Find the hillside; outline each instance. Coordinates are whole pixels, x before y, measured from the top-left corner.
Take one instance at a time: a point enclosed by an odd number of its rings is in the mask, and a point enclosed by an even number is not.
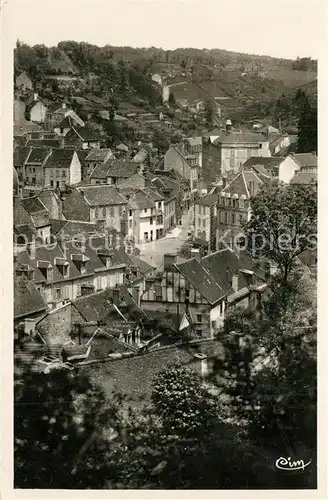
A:
[[[151,80],[151,75],[157,73],[161,76],[163,85],[168,85],[176,101],[187,99],[190,103],[200,100],[215,100],[221,104],[222,116],[240,120],[270,115],[270,112],[281,95],[292,95],[300,85],[314,100],[317,74],[316,61],[305,58],[294,61],[255,55],[243,54],[217,49],[210,50],[187,48],[168,51],[154,47],[146,48],[118,47],[109,46],[99,47],[84,42],[62,41],[55,47],[46,47],[40,44],[32,47],[18,41],[15,51],[15,74],[25,70],[37,84],[39,83],[48,98],[61,92],[65,98],[74,96],[83,99],[87,93],[105,101],[108,107],[121,111],[123,102],[129,113],[160,112],[163,89]],[[195,119],[184,109],[174,121],[174,131],[187,126],[191,129],[196,129],[203,123],[191,122]],[[67,89],[57,83],[60,78],[66,81]]]

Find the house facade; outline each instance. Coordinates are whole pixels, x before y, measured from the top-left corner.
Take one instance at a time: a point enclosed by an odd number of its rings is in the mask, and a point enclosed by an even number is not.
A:
[[[217,213],[217,194],[209,194],[204,197],[199,199],[195,202],[194,209],[194,237],[198,239],[202,240],[207,243],[207,247],[210,251],[216,249]]]
[[[164,236],[164,197],[151,189],[141,189],[130,193],[127,208],[128,227],[127,230],[128,237],[132,239],[136,243],[140,243],[157,240]]]
[[[224,244],[234,248],[238,245],[238,240],[242,237],[243,233],[242,227],[244,223],[250,220],[251,214],[251,210],[250,201],[251,197],[255,196],[263,184],[263,181],[258,177],[254,171],[242,169],[227,186],[222,189],[218,196],[217,209],[217,223],[216,248],[224,248]]]
[[[33,82],[25,72],[23,72],[17,76],[15,80],[15,84],[17,89],[21,90],[22,92],[31,91],[33,90]]]
[[[82,221],[95,223],[102,222],[105,228],[111,228],[120,233],[126,234],[127,214],[127,200],[114,186],[93,186],[89,185],[82,188],[74,189],[68,197],[63,201],[63,212],[66,218],[70,220]]]
[[[297,154],[290,154],[280,163],[279,168],[279,181],[285,183],[289,183],[293,178],[295,174],[301,171],[315,174],[317,171],[317,155],[310,153],[301,153]]]
[[[70,149],[53,149],[44,165],[44,188],[49,189],[56,188],[62,191],[66,190],[66,185],[73,185],[81,182],[81,177],[82,173],[80,160],[77,154],[74,150]]]
[[[52,153],[50,148],[32,148],[30,153],[25,161],[24,170],[24,183],[26,188],[37,191],[43,189],[45,185],[45,166],[48,160]]]
[[[255,133],[233,132],[229,130],[219,136],[214,142],[219,151],[220,165],[220,170],[222,177],[232,173],[237,173],[241,165],[249,158],[253,156],[262,156],[267,157],[271,156],[268,140],[263,135]]]
[[[34,93],[26,103],[25,114],[26,119],[32,122],[37,123],[44,123],[47,110],[47,107],[43,101],[39,97],[37,93]]]
[[[170,147],[168,151],[164,154],[164,170],[173,170],[177,172],[181,177],[189,183],[189,187],[191,192],[197,192],[198,186],[198,164],[196,161],[194,165],[192,165],[187,161],[177,147]]]

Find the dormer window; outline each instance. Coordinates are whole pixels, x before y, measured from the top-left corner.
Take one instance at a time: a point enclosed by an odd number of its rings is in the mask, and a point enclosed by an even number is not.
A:
[[[81,274],[85,273],[86,271],[86,264],[90,259],[83,254],[72,254],[71,257],[71,259],[78,270]]]
[[[104,266],[105,266],[108,268],[112,266],[113,265],[112,260],[112,251],[105,248],[103,249],[97,250],[97,254],[99,257]]]
[[[48,261],[37,261],[37,266],[40,271],[45,279],[50,282],[53,278],[53,269],[51,263]]]
[[[57,258],[59,257],[55,258],[55,264],[60,272],[64,278],[67,278],[69,275],[69,262],[64,258]]]

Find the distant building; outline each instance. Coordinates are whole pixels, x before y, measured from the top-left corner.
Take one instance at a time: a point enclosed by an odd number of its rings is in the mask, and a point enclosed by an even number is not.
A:
[[[312,153],[304,153],[300,154],[291,154],[286,157],[279,167],[279,182],[289,183],[297,172],[309,173],[315,175],[317,174],[317,156]]]
[[[69,131],[65,136],[65,145],[69,145],[69,146],[73,145],[79,148],[84,149],[100,149],[102,140],[102,137],[99,131],[96,131],[87,126],[83,127],[72,127]]]
[[[44,123],[46,115],[47,109],[48,109],[44,102],[40,98],[37,93],[33,93],[30,97],[26,102],[25,115],[26,119],[33,122],[38,123]]]
[[[188,161],[187,161],[183,155],[177,147],[171,146],[164,156],[164,170],[172,170],[176,171],[179,175],[189,183],[190,191],[192,192],[196,192],[198,188],[198,164],[196,159],[194,166]]]
[[[257,133],[243,132],[233,132],[227,126],[227,130],[219,135],[213,142],[219,150],[221,175],[224,176],[231,173],[236,173],[240,167],[246,160],[252,156],[259,156],[270,157],[269,142],[263,135]]]
[[[78,156],[74,149],[66,149],[53,149],[51,153],[48,157],[44,165],[44,187],[48,188],[56,188],[62,190],[66,190],[66,186],[74,185],[81,182],[81,164]]]
[[[128,216],[128,236],[133,239],[136,243],[141,243],[151,241],[155,241],[164,236],[164,196],[160,194],[156,191],[150,188],[145,188],[131,193],[130,195],[125,195],[129,197],[127,206]]]
[[[200,240],[203,240],[207,247],[210,251],[216,249],[216,236],[217,214],[217,194],[209,194],[204,197],[199,199],[195,202],[194,211],[194,237]]]
[[[127,200],[114,186],[104,185],[96,186],[88,185],[73,190],[63,202],[63,212],[66,218],[70,220],[81,221],[96,223],[100,221],[104,223],[104,228],[112,228],[121,233],[126,234],[127,204]]]
[[[25,72],[21,72],[16,78],[15,82],[16,88],[24,92],[33,90],[33,82]]]

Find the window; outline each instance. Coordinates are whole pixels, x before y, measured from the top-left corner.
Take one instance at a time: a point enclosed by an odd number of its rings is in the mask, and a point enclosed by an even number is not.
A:
[[[147,241],[148,241],[148,232],[144,232],[144,240]]]
[[[129,220],[129,228],[132,228],[132,220]]]
[[[233,198],[232,201],[232,205],[233,207],[237,207],[237,199]]]
[[[64,132],[64,128],[62,127],[60,127],[60,134],[63,134]]]
[[[228,219],[228,215],[226,211],[224,214],[224,221],[227,225]]]
[[[52,188],[54,184],[53,180],[50,180],[50,185]]]
[[[203,219],[203,226],[205,229],[206,225],[206,219]]]
[[[202,321],[202,314],[197,314],[197,323],[201,323]]]
[[[232,224],[235,224],[235,215],[233,212],[232,217]]]
[[[36,184],[36,179],[34,176],[32,179],[32,184]]]
[[[198,211],[200,215],[201,213],[201,208],[202,208],[200,204],[198,207]]]
[[[64,169],[62,172],[62,177],[66,177],[66,172]]]
[[[220,305],[220,315],[224,314],[223,313],[223,302],[221,302]]]
[[[197,329],[196,332],[197,336],[200,337],[202,336],[202,330],[201,329]]]
[[[32,169],[33,173],[35,173],[35,168]]]
[[[129,210],[129,215],[131,218],[132,214],[132,210]]]
[[[243,219],[244,219],[242,214],[239,214],[239,222],[241,226],[243,223]]]
[[[115,212],[114,207],[110,207],[110,217],[114,218],[113,217],[115,216]]]
[[[259,149],[262,149],[262,143],[259,144]]]
[[[147,208],[146,209],[145,207],[144,212],[147,213]]]
[[[29,177],[26,177],[27,184],[28,183],[29,183],[30,180]]]
[[[60,300],[61,296],[61,289],[59,288],[57,289],[55,289],[55,296],[56,300]]]
[[[201,227],[201,220],[202,219],[198,218],[198,226]]]
[[[56,183],[56,187],[59,188],[60,187],[60,183],[58,180]]]
[[[235,157],[235,150],[233,149],[231,149],[231,158],[234,159]]]
[[[49,171],[49,177],[54,177],[54,172],[51,168]]]
[[[150,225],[154,224],[153,223],[153,217],[150,217]]]
[[[213,320],[212,319],[211,324],[212,329],[215,329],[216,327],[216,322],[217,321]]]
[[[189,287],[188,289],[186,284],[185,293],[185,298],[188,299],[189,299],[190,293]]]

